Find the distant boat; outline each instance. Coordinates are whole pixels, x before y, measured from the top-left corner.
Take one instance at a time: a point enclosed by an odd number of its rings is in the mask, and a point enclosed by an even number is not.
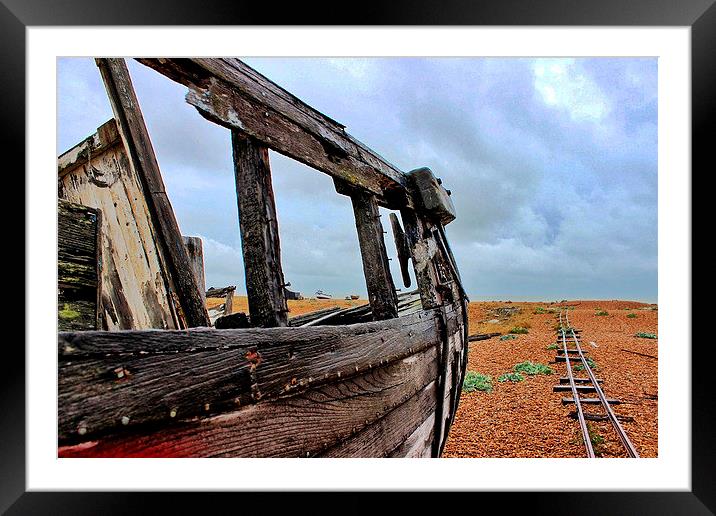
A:
[[[316,298],[319,299],[330,299],[333,297],[329,294],[325,293],[321,290],[317,290],[315,294]]]

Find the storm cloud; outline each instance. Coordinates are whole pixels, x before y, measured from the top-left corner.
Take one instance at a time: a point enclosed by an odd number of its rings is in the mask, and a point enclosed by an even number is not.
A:
[[[657,59],[605,58],[586,59],[446,58],[246,58],[246,62],[317,109],[346,125],[347,131],[403,170],[429,165],[451,191],[459,217],[446,228],[469,295],[475,299],[620,298],[657,301]],[[208,286],[236,285],[244,291],[244,284],[229,131],[204,120],[183,98],[187,90],[132,60],[128,65],[182,233],[203,238]],[[366,292],[350,200],[335,193],[331,178],[272,151],[271,155],[285,275],[294,288],[310,295],[318,288],[340,295]],[[112,115],[96,66],[91,59],[71,58],[58,60],[58,154],[81,140]],[[386,226],[389,255],[395,255],[390,228]]]

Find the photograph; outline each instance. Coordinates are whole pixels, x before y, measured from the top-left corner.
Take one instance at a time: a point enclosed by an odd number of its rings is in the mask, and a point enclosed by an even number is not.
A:
[[[659,457],[659,128],[659,57],[582,57],[262,57],[249,54],[237,57],[56,57],[57,255],[57,458],[436,458],[455,463],[457,458],[522,458],[653,459]]]

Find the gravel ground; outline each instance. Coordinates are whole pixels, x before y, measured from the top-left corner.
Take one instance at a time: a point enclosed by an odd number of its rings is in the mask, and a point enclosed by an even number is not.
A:
[[[553,392],[552,388],[567,371],[563,362],[555,362],[556,351],[546,349],[549,344],[556,342],[554,328],[557,323],[556,313],[549,313],[558,304],[477,302],[470,304],[470,333],[506,332],[514,326],[527,327],[529,332],[511,340],[492,339],[470,343],[468,370],[492,376],[493,392],[462,393],[459,408],[444,451],[443,457],[585,457],[585,452],[577,421],[568,417],[574,406],[562,406],[561,397],[571,397],[571,393]],[[657,333],[657,306],[625,301],[570,301],[569,319],[572,326],[582,330],[580,345],[597,364],[596,376],[604,380],[602,386],[607,397],[619,399],[623,404],[613,406],[616,415],[634,417],[634,422],[623,422],[622,426],[642,457],[656,457],[658,449],[657,428],[657,389],[658,359],[628,353],[624,349],[658,357],[658,340],[633,337],[636,332]],[[596,454],[603,457],[626,457],[625,452],[609,422],[589,422]],[[546,364],[554,369],[554,374],[529,376],[520,383],[501,383],[496,380],[503,373],[511,371],[514,365],[525,360]],[[499,320],[494,309],[508,306],[519,307],[521,312]],[[537,306],[547,309],[545,313],[533,314]],[[598,407],[589,407],[586,411],[599,412]],[[596,315],[599,310],[606,311],[609,315]],[[637,317],[627,317],[631,313]]]
[[[443,457],[584,457],[584,450],[577,421],[568,417],[573,407],[561,405],[561,397],[570,397],[570,393],[555,393],[551,389],[566,372],[564,363],[554,363],[555,351],[545,348],[555,341],[556,313],[533,314],[535,308],[556,309],[556,304],[484,302],[474,302],[469,305],[470,333],[507,332],[514,326],[528,327],[529,334],[518,335],[516,339],[502,341],[498,338],[470,343],[468,370],[492,376],[493,392],[463,393],[457,415],[444,451]],[[581,345],[598,364],[597,377],[604,379],[603,388],[607,396],[627,403],[613,406],[616,414],[634,417],[634,422],[623,422],[623,426],[642,457],[657,457],[657,400],[653,399],[657,393],[657,360],[626,352],[621,348],[658,357],[656,340],[632,337],[637,332],[657,333],[657,311],[650,305],[624,301],[572,301],[561,304],[574,306],[568,313],[572,326],[582,330]],[[536,375],[518,383],[498,383],[497,378],[503,373],[511,371],[514,365],[525,360],[547,364],[556,371],[551,375]],[[609,422],[589,422],[594,436],[601,436],[605,442],[594,447],[604,457],[626,456]],[[288,301],[292,316],[332,306],[346,307],[364,304],[365,300],[352,301],[307,299],[302,301]],[[246,296],[234,296],[233,311],[248,311]],[[510,310],[494,311],[515,306],[521,310],[506,317]],[[224,302],[219,299],[208,299],[208,307]],[[596,316],[597,309],[606,310],[608,315]],[[626,317],[630,313],[636,314],[636,318]],[[590,406],[585,410],[598,411]]]

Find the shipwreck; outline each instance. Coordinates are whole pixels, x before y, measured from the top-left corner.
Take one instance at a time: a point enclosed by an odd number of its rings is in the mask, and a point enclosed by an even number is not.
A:
[[[201,240],[181,236],[124,59],[96,59],[115,117],[58,159],[58,325],[58,456],[63,457],[440,457],[455,415],[467,362],[467,298],[443,227],[456,217],[450,193],[427,167],[403,173],[346,132],[345,127],[309,106],[238,59],[142,59],[138,61],[188,88],[186,99],[205,119],[230,129],[249,314],[231,314],[232,287],[210,290],[208,296],[226,297],[221,313],[207,313]],[[333,177],[336,193],[351,197],[369,304],[290,317],[283,273],[268,150],[272,149]],[[411,287],[411,261],[417,289],[399,294],[390,272],[379,207],[388,208],[404,287]]]

